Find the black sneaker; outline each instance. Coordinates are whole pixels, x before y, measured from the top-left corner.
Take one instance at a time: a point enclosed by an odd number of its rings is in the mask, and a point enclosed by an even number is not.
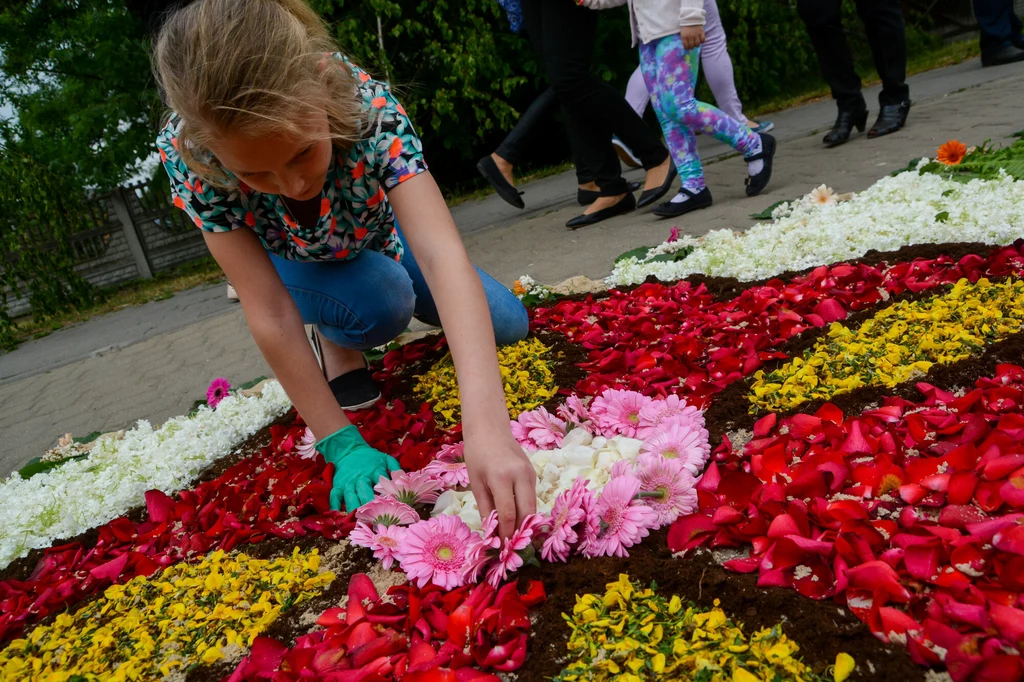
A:
[[[345,373],[327,382],[341,409],[353,411],[369,408],[381,398],[380,390],[374,381],[368,365],[367,367]],[[318,332],[314,326],[311,332],[311,340],[318,363],[324,368],[323,353]]]
[[[369,368],[362,368],[345,373],[329,381],[328,384],[338,403],[345,410],[352,411],[365,409],[374,405],[381,397],[381,393],[373,378]]]

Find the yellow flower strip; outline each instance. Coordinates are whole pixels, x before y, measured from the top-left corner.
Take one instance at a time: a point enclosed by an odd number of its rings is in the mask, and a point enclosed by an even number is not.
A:
[[[791,409],[807,401],[826,400],[863,386],[891,387],[924,374],[935,364],[950,364],[969,357],[987,344],[1019,331],[1024,320],[1024,282],[1014,278],[995,284],[984,278],[973,284],[962,278],[947,293],[911,302],[904,301],[883,310],[854,330],[834,322],[825,336],[798,358],[769,373],[762,370],[755,373],[749,398],[756,410],[781,411]]]
[[[558,390],[547,359],[552,350],[535,337],[498,349],[499,366],[503,381],[507,406],[513,419],[523,412],[531,410],[547,402]],[[460,400],[454,365],[451,355],[447,354],[426,373],[415,377],[414,395],[432,405],[437,420],[444,426],[452,426],[461,420]]]
[[[700,610],[692,606],[684,607],[678,595],[667,599],[630,581],[627,575],[621,574],[618,581],[607,584],[607,593],[578,596],[572,617],[562,614],[573,630],[568,645],[571,661],[554,682],[645,682],[649,680],[719,682],[756,682],[760,680],[783,682],[821,680],[795,656],[800,648],[782,633],[780,626],[760,630],[748,639],[741,626],[730,621],[715,600],[712,610]]]
[[[141,576],[126,583],[109,587],[101,598],[85,606],[72,615],[60,614],[51,625],[37,627],[26,639],[14,640],[0,655],[0,679],[62,682],[78,676],[112,681],[158,679],[198,663],[210,664],[247,646],[285,610],[316,595],[335,578],[331,572],[319,572],[320,558],[316,550],[304,555],[296,548],[291,557],[269,561],[216,551],[195,564],[176,564],[148,578]]]

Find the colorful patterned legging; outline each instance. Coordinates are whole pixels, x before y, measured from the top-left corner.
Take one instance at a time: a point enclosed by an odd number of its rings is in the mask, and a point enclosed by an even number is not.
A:
[[[694,133],[708,134],[745,155],[752,153],[760,142],[758,136],[742,123],[730,117],[718,108],[695,99],[694,93],[698,72],[700,48],[686,50],[678,33],[640,45],[640,63],[644,79],[652,98],[653,105],[684,188],[696,193],[705,187],[704,176]]]

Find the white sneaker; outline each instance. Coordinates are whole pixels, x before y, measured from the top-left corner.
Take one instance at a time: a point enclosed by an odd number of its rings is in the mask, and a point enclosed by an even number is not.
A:
[[[239,297],[234,287],[229,283],[227,285],[227,299],[234,301],[238,301]]]
[[[617,137],[613,136],[612,143],[620,159],[623,163],[631,168],[641,168],[642,164],[639,160],[625,144]]]

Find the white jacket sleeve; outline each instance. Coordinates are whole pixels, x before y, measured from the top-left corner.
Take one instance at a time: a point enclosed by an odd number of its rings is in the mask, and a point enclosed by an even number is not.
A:
[[[703,0],[680,0],[679,23],[679,27],[692,26],[698,26],[703,27],[705,23],[705,12],[703,8]]]
[[[594,10],[606,9],[626,5],[629,0],[576,0],[578,4]]]

